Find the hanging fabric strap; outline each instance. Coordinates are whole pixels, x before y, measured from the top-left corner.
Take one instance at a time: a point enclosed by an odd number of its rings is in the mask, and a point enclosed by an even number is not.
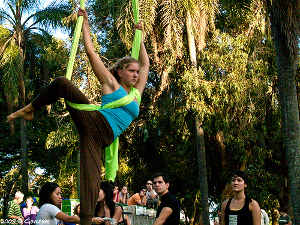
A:
[[[70,80],[71,80],[71,76],[73,71],[74,62],[78,46],[80,36],[82,27],[83,20],[83,16],[79,16],[77,20],[77,21],[74,34],[71,51],[69,60],[66,74],[66,78]],[[83,10],[84,8],[84,0],[80,0],[80,6]]]
[[[85,111],[91,111],[103,109],[120,107],[128,104],[133,101],[136,96],[139,106],[141,101],[141,97],[140,93],[137,89],[132,87],[128,95],[120,99],[105,105],[102,107],[97,105],[91,104],[79,104],[66,101],[69,106],[75,109]],[[114,181],[116,176],[116,173],[118,169],[118,154],[119,138],[116,138],[114,142],[109,146],[105,148],[105,165],[106,179]],[[79,16],[77,20],[71,51],[70,57],[67,69],[66,78],[71,80],[71,76],[73,71],[74,62],[78,46],[83,20],[83,16]],[[142,34],[141,30],[136,29],[132,48],[132,52],[131,57],[138,60],[140,48]],[[133,9],[135,25],[139,20],[139,11],[138,0],[132,0]],[[80,7],[84,9],[84,0],[80,0]]]
[[[142,31],[137,29],[136,28],[135,32],[133,44],[132,48],[132,52],[131,57],[136,59],[137,60],[138,60],[140,48],[141,41],[142,35]],[[133,11],[134,15],[134,21],[136,25],[139,21],[139,5],[138,0],[132,0]]]

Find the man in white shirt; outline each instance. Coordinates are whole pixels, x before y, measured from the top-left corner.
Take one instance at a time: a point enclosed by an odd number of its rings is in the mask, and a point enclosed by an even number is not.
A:
[[[146,193],[146,206],[150,208],[155,208],[153,209],[157,210],[159,201],[158,200],[157,194],[153,188],[153,182],[150,180],[149,179],[146,183],[147,192]]]

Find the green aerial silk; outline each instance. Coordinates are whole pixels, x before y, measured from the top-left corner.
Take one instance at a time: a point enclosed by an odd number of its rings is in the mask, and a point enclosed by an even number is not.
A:
[[[128,95],[120,99],[110,103],[102,107],[97,105],[89,104],[78,104],[67,101],[68,105],[76,109],[86,111],[92,111],[101,109],[114,108],[123,106],[128,104],[134,100],[134,97],[136,97],[140,106],[141,96],[138,90],[132,87]],[[118,154],[119,138],[117,138],[111,145],[105,148],[105,163],[106,179],[114,181],[116,176],[116,173],[118,169]],[[78,17],[73,40],[70,57],[67,69],[66,78],[71,79],[72,72],[80,35],[83,21],[83,16]],[[136,29],[133,43],[131,57],[138,60],[140,48],[142,34],[141,30]],[[137,24],[139,20],[139,13],[138,0],[132,0],[135,24]],[[80,0],[80,7],[84,9],[84,0]]]
[[[83,20],[83,16],[79,16],[77,20],[77,21],[74,34],[71,51],[69,60],[67,69],[66,78],[70,80],[71,80],[72,71],[73,71],[74,62],[78,46],[80,35],[82,27]],[[83,10],[84,8],[84,1],[86,0],[80,0],[80,6]]]
[[[132,48],[132,52],[131,57],[136,59],[137,60],[138,60],[140,48],[141,41],[142,35],[142,31],[136,29]],[[136,25],[139,21],[139,9],[138,0],[132,0],[133,11],[134,15],[134,21]]]

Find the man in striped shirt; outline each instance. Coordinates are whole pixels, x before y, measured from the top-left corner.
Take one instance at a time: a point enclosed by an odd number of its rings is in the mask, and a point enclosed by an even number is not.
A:
[[[18,191],[17,191],[13,200],[8,203],[8,213],[7,215],[9,220],[9,224],[13,225],[16,224],[23,224],[23,219],[24,219],[21,212],[20,205],[22,203],[24,195],[22,192]]]

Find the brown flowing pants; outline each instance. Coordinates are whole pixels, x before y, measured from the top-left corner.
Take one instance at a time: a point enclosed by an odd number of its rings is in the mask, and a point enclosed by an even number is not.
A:
[[[90,225],[93,217],[97,199],[99,194],[101,179],[101,162],[102,150],[113,142],[113,132],[111,127],[105,117],[98,111],[83,111],[74,109],[67,105],[67,110],[69,111],[78,131],[80,138],[80,199],[81,209],[80,214],[81,224],[86,225]],[[46,87],[42,91],[32,103],[33,108],[37,110],[44,106],[55,102],[60,98],[64,98],[64,99],[74,103],[84,104],[88,104],[89,102],[85,96],[74,84],[64,77],[58,77]]]

